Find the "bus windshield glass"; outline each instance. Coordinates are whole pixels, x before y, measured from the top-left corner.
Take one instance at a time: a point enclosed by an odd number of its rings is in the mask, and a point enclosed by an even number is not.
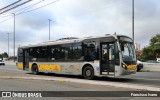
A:
[[[130,42],[120,42],[121,51],[123,60],[123,62],[130,65],[130,64],[134,64],[136,60],[135,50],[133,44]]]

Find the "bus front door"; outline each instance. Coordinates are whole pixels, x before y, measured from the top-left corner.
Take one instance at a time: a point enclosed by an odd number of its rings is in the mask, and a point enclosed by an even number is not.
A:
[[[100,55],[101,59],[101,69],[100,67],[101,71],[100,73],[103,75],[107,75],[114,76],[115,75],[114,71],[115,73],[115,58],[114,53],[115,55],[115,51],[114,47],[115,49],[114,43],[101,43],[100,47],[101,49],[101,54],[100,52],[101,56]]]

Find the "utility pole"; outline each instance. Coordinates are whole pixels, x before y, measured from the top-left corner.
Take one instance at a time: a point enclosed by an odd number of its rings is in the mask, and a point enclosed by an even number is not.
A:
[[[132,34],[133,44],[134,42],[134,0],[132,0]]]
[[[50,21],[52,20],[48,19],[49,23],[49,41],[50,39]]]
[[[15,61],[15,13],[11,13],[14,15],[14,28],[13,41],[13,48],[14,50],[13,49],[14,53],[13,51],[14,57],[14,63]]]
[[[9,57],[9,33],[7,33],[8,37],[8,59]]]

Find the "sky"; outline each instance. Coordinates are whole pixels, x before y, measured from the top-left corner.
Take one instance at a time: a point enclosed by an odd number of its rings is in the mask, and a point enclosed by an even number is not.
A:
[[[7,33],[9,33],[9,55],[13,55],[13,36],[14,22],[14,18],[12,13],[16,13],[15,20],[15,35],[16,39],[15,43],[16,47],[25,45],[34,44],[49,40],[49,23],[48,19],[51,19],[50,26],[50,40],[56,40],[60,38],[69,37],[79,37],[79,38],[91,36],[103,36],[106,34],[114,34],[114,33],[126,35],[132,38],[132,0],[32,0],[26,4],[4,13],[0,15],[0,53],[8,52],[8,37]],[[159,3],[160,5],[160,0],[135,0],[135,18],[134,23],[135,21],[135,42],[140,44],[142,48],[149,45],[149,41],[151,37],[155,36],[156,34],[160,33],[160,8]],[[0,9],[14,2],[19,0],[0,0]],[[20,3],[28,0],[22,0]]]

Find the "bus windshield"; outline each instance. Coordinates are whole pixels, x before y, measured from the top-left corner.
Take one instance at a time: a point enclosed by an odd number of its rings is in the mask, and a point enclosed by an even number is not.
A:
[[[129,42],[120,42],[120,46],[121,46],[121,53],[122,53],[123,62],[127,64],[134,64],[134,62],[136,61],[136,55],[135,55],[135,50],[133,44]],[[130,62],[130,63],[129,62]],[[132,63],[131,63],[132,62]]]

